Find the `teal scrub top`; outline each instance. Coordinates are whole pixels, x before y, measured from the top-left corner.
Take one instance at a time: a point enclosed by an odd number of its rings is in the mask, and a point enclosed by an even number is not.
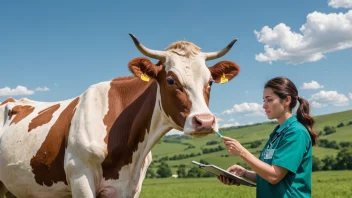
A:
[[[269,139],[261,153],[259,159],[268,164],[283,167],[289,171],[285,177],[277,184],[272,184],[257,175],[257,186],[256,193],[258,198],[264,198],[305,197],[311,197],[311,185],[312,163],[312,142],[308,131],[303,124],[300,123],[295,115],[293,115],[280,126],[277,126],[271,134]]]

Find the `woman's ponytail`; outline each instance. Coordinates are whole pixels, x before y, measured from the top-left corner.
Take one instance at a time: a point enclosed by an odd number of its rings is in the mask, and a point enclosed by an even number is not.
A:
[[[298,121],[302,123],[307,129],[310,135],[312,142],[312,146],[316,145],[318,138],[318,134],[313,130],[313,126],[315,122],[313,118],[309,115],[310,109],[310,107],[309,102],[301,97],[298,97],[299,106],[297,110],[296,114]]]

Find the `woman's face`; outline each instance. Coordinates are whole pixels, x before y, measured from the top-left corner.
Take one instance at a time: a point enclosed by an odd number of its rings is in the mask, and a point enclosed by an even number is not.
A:
[[[263,94],[263,107],[268,118],[269,119],[276,119],[283,115],[285,110],[284,102],[273,92],[272,88],[265,88]]]

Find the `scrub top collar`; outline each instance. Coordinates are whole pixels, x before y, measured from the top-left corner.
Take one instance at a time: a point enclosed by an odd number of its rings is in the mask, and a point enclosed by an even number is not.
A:
[[[289,125],[296,121],[297,121],[297,116],[295,115],[293,115],[288,119],[280,126],[278,126],[279,128],[275,131],[278,133],[279,133],[285,128]]]

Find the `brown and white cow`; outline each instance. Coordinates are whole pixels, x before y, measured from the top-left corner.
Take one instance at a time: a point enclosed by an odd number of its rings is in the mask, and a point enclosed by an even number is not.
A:
[[[134,76],[117,78],[111,81],[103,82],[93,85],[80,95],[74,98],[57,102],[39,102],[26,99],[16,100],[11,98],[1,103],[0,108],[0,193],[0,197],[8,191],[18,197],[90,197],[139,197],[146,171],[152,159],[151,150],[164,134],[173,128],[183,131],[187,135],[202,137],[218,130],[216,119],[208,108],[210,91],[212,82],[229,81],[239,73],[239,66],[235,63],[228,61],[222,61],[209,68],[204,62],[224,56],[231,48],[236,40],[232,41],[228,46],[217,52],[201,52],[199,47],[190,42],[180,41],[173,43],[164,51],[152,50],[142,45],[134,36],[130,34],[138,50],[148,57],[159,60],[157,64],[153,64],[148,58],[136,58],[130,61],[128,65]]]

